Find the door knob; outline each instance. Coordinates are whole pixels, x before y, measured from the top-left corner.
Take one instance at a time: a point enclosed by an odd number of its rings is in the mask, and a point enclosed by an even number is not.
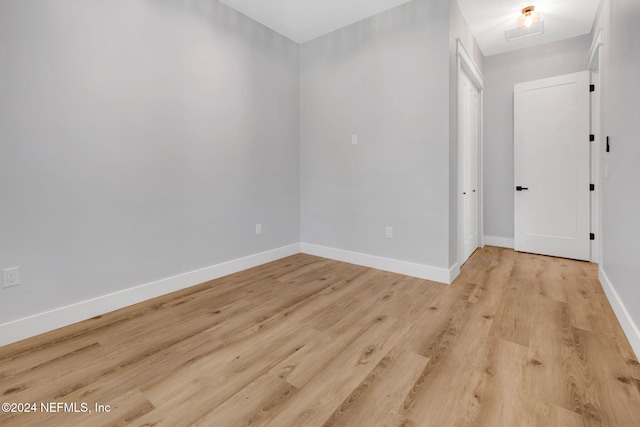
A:
[[[527,187],[517,186],[516,188],[516,192],[517,191],[529,190],[528,189]]]

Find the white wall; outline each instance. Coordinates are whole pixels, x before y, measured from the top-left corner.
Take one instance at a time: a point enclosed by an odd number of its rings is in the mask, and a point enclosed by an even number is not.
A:
[[[487,57],[484,60],[485,92],[484,105],[484,231],[485,236],[514,239],[514,192],[513,139],[513,85],[518,83],[586,70],[589,49],[591,43],[589,34],[570,39]]]
[[[302,45],[300,74],[302,242],[442,268],[449,266],[449,1],[445,0],[416,0]],[[385,239],[385,226],[393,226],[394,239]],[[351,134],[359,134],[359,145],[351,145]]]
[[[298,45],[215,1],[128,1],[54,0],[48,1],[0,1],[0,268],[21,266],[22,286],[0,290],[0,323],[214,264],[299,242],[299,124]],[[264,235],[255,236],[255,223],[263,223]]]
[[[457,203],[458,153],[457,149],[458,135],[458,91],[457,39],[461,41],[467,51],[471,56],[481,73],[483,69],[484,57],[467,23],[457,2],[452,0],[450,6],[449,68],[449,78],[450,84],[449,99],[450,123],[449,130],[450,140],[449,161],[450,165],[449,174],[449,196],[450,200],[449,223],[449,265],[452,266],[458,262],[458,220]]]
[[[603,181],[603,258],[601,270],[605,288],[609,287],[609,296],[623,327],[637,354],[640,354],[640,200],[637,195],[640,182],[640,103],[640,86],[637,81],[640,74],[640,3],[636,0],[605,0],[593,29],[604,28],[603,38],[604,42],[602,59],[603,93],[603,133],[610,137],[611,151],[604,156],[609,169],[609,178]]]
[[[483,58],[455,2],[417,0],[300,46],[213,0],[181,1],[58,1],[0,3],[0,264],[0,268],[21,266],[22,286],[0,290],[0,326],[9,325],[14,333],[23,326],[15,320],[68,306],[74,309],[67,319],[78,319],[105,304],[116,308],[121,294],[137,298],[154,293],[149,288],[167,289],[207,275],[209,266],[302,242],[366,254],[380,262],[398,260],[409,273],[429,267],[446,282],[455,258],[455,203],[451,206],[451,176],[455,180],[455,135],[455,87],[455,39],[461,37],[480,66]],[[394,227],[394,239],[384,238],[384,227]],[[263,223],[263,236],[254,235],[255,223]],[[91,299],[91,310],[73,305]],[[360,134],[360,145],[351,145],[352,133]],[[58,310],[29,322],[54,318]],[[173,276],[196,270],[200,272],[173,280]],[[229,264],[214,271],[229,271]],[[39,324],[32,331],[47,329]]]

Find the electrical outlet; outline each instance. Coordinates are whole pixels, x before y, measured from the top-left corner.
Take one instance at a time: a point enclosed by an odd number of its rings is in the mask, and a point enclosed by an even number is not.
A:
[[[357,134],[353,134],[352,137],[352,143],[353,145],[357,145],[358,143],[358,136]]]
[[[262,233],[262,224],[256,224],[255,231],[256,235],[261,235]]]
[[[11,268],[3,269],[3,287],[6,288],[20,285],[20,274],[19,267],[15,267]]]
[[[391,227],[386,227],[385,233],[385,237],[390,239],[393,238],[393,228]]]

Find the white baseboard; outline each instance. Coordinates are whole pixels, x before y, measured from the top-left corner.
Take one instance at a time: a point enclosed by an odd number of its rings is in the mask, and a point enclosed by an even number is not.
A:
[[[0,346],[8,344],[100,315],[144,301],[250,268],[286,257],[300,252],[300,244],[297,243],[196,270],[141,285],[95,298],[5,323],[0,324]]]
[[[631,346],[637,357],[640,357],[640,330],[631,317],[624,303],[620,297],[606,274],[601,267],[599,270],[599,278],[605,293]]]
[[[514,238],[509,238],[490,236],[483,236],[483,241],[484,245],[487,245],[501,247],[514,249]]]
[[[459,263],[455,263],[449,270],[449,281],[446,283],[451,284],[460,274],[460,267]]]
[[[366,254],[331,248],[313,244],[305,243],[301,243],[301,252],[308,254],[368,267],[416,277],[434,281],[449,284],[453,281],[459,272],[459,267],[456,265],[449,269],[433,267],[427,265],[392,259]]]

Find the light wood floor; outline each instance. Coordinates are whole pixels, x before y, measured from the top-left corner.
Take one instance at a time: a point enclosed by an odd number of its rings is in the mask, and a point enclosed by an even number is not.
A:
[[[640,368],[605,297],[592,264],[486,247],[473,255],[454,284],[449,286],[300,254],[4,347],[0,349],[0,391],[3,402],[61,402],[111,405],[109,413],[0,413],[0,426],[69,426],[80,425],[189,426],[356,426],[631,427],[640,426]]]

